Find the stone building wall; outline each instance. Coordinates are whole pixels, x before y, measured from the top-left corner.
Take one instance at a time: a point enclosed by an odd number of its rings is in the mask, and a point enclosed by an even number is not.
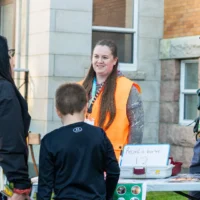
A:
[[[160,42],[161,75],[160,100],[160,115],[159,138],[159,143],[167,143],[171,144],[171,154],[175,160],[183,162],[183,168],[189,168],[193,153],[193,149],[195,142],[195,136],[193,132],[193,126],[186,126],[179,124],[179,117],[180,73],[180,64],[181,60],[190,59],[199,59],[200,55],[200,39],[199,41],[200,30],[199,26],[200,8],[199,0],[173,0],[175,1],[165,0],[164,5],[164,38]]]
[[[70,81],[78,81],[84,76],[86,67],[90,64],[91,46],[92,7],[92,0],[86,0],[82,1],[76,0],[71,1],[59,0],[24,0],[20,1],[17,1],[16,10],[16,63],[18,68],[25,68],[29,70],[29,90],[28,101],[29,111],[32,118],[30,129],[33,133],[40,133],[43,135],[62,125],[56,114],[55,109],[54,95],[57,88],[60,84]],[[39,151],[39,146],[35,146],[34,151],[37,163],[38,163]],[[34,175],[33,167],[30,167],[30,174]],[[28,162],[32,163],[31,158]]]
[[[144,106],[145,118],[145,123],[144,132],[143,143],[158,143],[159,126],[159,122],[160,86],[160,69],[159,50],[159,42],[163,37],[164,0],[139,0],[139,5],[138,28],[138,69],[137,74],[144,72],[144,80],[139,80],[135,79],[140,85],[142,89],[142,98]],[[129,74],[134,74],[134,72],[129,72]]]
[[[190,164],[193,153],[193,147],[195,143],[195,137],[193,133],[193,126],[183,126],[179,125],[179,105],[180,83],[180,64],[179,60],[172,59],[170,60],[161,60],[161,76],[160,99],[160,116],[159,139],[159,143],[169,143],[171,146],[171,155],[175,160],[183,162],[183,167],[188,168]]]

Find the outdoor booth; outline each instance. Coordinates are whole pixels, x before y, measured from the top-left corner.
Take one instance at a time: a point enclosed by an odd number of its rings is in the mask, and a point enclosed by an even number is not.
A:
[[[200,190],[200,175],[194,174],[180,174],[182,162],[174,162],[173,158],[169,157],[170,153],[170,144],[143,144],[133,145],[129,144],[124,147],[120,160],[120,178],[114,194],[114,200],[146,200],[146,193],[152,191],[173,191],[188,198],[192,200],[196,200],[198,199],[193,197],[181,191],[196,191]]]
[[[172,191],[184,196],[192,200],[197,200],[197,198],[192,197],[182,191],[200,191],[200,175],[194,174],[180,174],[182,162],[174,162],[173,158],[169,157],[170,151],[170,144],[144,144],[132,145],[130,144],[125,146],[123,150],[119,161],[120,169],[120,178],[117,186],[115,191],[113,200],[146,200],[146,193],[152,191]],[[32,178],[32,188],[31,199],[33,199],[35,193],[37,193],[38,181],[38,177],[34,177],[36,178]],[[0,183],[0,191],[5,190],[5,185],[1,184],[6,181],[1,177]]]

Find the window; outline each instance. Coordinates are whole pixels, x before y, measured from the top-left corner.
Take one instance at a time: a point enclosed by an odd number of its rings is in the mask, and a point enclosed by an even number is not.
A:
[[[137,34],[138,12],[138,0],[93,0],[93,25],[92,30],[93,28],[92,39],[92,49],[98,40],[105,39],[113,39],[116,43],[118,48],[119,66],[122,70],[131,71],[136,70],[137,62]]]
[[[196,94],[198,87],[198,60],[186,60],[181,62],[181,68],[180,97],[180,114],[179,118],[180,124],[189,124],[197,118],[198,111],[197,109],[198,99],[197,92]]]
[[[8,45],[10,49],[13,49],[15,46],[15,0],[0,0],[0,35],[2,35],[6,37],[8,41]]]

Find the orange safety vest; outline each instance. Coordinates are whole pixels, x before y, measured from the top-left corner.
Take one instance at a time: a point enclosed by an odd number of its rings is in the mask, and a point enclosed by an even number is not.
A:
[[[127,103],[130,92],[131,89],[133,85],[137,88],[140,93],[140,86],[125,77],[122,76],[117,78],[117,82],[115,96],[116,111],[116,115],[114,121],[106,131],[106,133],[112,144],[117,158],[118,160],[123,147],[128,143],[129,131],[129,122],[127,117],[126,108]],[[91,116],[95,121],[93,125],[98,126],[99,115],[100,103],[102,92],[101,92],[97,98],[93,105]],[[106,116],[106,118],[105,125],[108,121],[108,116]]]

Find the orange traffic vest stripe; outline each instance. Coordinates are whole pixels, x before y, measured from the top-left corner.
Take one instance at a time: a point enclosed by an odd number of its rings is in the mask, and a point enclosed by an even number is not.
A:
[[[130,92],[131,89],[133,85],[137,85],[136,87],[140,93],[141,91],[140,86],[125,77],[122,76],[117,78],[116,92],[115,94],[116,114],[114,121],[106,131],[106,133],[112,144],[116,155],[117,159],[119,159],[120,153],[123,148],[123,146],[127,144],[128,143],[129,135],[129,122],[127,117],[126,108],[127,103]],[[95,126],[98,126],[99,115],[100,111],[99,112],[101,103],[100,102],[102,94],[102,92],[101,92],[94,103],[92,111],[91,116],[95,121]],[[108,121],[109,117],[107,115],[106,118],[105,125]]]

